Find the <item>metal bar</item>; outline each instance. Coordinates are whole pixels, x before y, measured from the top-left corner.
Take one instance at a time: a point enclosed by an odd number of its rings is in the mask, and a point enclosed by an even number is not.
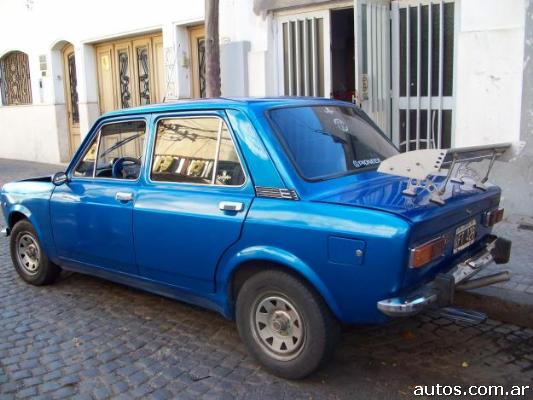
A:
[[[216,176],[218,165],[220,148],[221,144],[221,139],[223,123],[222,119],[221,118],[219,125],[219,127],[217,135],[217,141],[215,158],[213,166],[213,174],[211,183],[214,185],[216,184]]]
[[[289,81],[288,85],[289,91],[288,95],[290,96],[294,95],[293,90],[293,78],[294,80],[292,68],[293,69],[293,55],[292,28],[292,21],[288,21],[287,24],[287,29],[288,51],[288,63],[287,61],[288,69],[288,77]]]
[[[98,133],[97,145],[95,157],[95,162],[93,166],[93,175],[92,173],[93,180],[96,176],[96,171],[98,163],[99,152],[100,148],[101,136],[101,128],[100,131]]]
[[[376,75],[376,85],[375,90],[376,104],[375,119],[378,126],[381,126],[381,103],[382,79],[381,44],[381,25],[379,22],[378,24],[380,11],[378,4],[374,4],[374,19],[373,23],[375,36],[374,42],[375,41],[374,51],[375,55]]]
[[[439,83],[439,107],[438,116],[439,114],[438,123],[438,132],[437,136],[438,148],[442,148],[442,121],[442,105],[443,73],[443,12],[444,8],[443,5],[443,1],[441,0],[439,6],[439,61],[439,77],[438,75]]]
[[[410,9],[409,5],[406,9],[406,96],[407,100],[406,115],[406,151],[410,151]]]
[[[310,89],[309,86],[309,50],[308,23],[309,20],[306,18],[304,18],[303,23],[303,46],[304,52],[303,50],[304,74],[304,92],[305,96],[309,96]]]
[[[376,12],[375,8],[375,4],[371,4],[369,7],[370,18],[368,23],[369,25],[371,46],[369,48],[371,60],[371,65],[372,69],[370,74],[371,78],[370,82],[371,92],[372,114],[372,118],[377,124],[376,117],[378,112],[378,108],[377,100],[379,95],[378,90],[379,81],[377,60],[376,55],[378,43],[377,42],[377,37],[376,33],[377,29],[375,21],[375,16]]]
[[[384,124],[385,120],[384,116],[385,112],[384,108],[385,104],[385,75],[384,47],[385,43],[383,35],[385,27],[383,23],[383,8],[381,4],[377,4],[377,10],[376,23],[378,27],[378,36],[379,40],[378,55],[379,63],[378,61],[379,69],[379,92],[378,107],[380,111],[379,115],[380,127],[384,130]]]
[[[429,98],[427,109],[427,129],[426,133],[427,135],[428,143],[431,143],[431,148],[435,148],[435,144],[432,129],[433,129],[432,118],[431,95],[432,97],[432,3],[430,0],[428,7],[428,67],[427,97]],[[430,147],[428,144],[428,148]]]
[[[295,67],[296,73],[295,71],[296,83],[296,95],[298,96],[302,95],[301,90],[301,39],[300,34],[301,36],[300,21],[295,19],[295,45],[296,49],[295,54]]]
[[[389,9],[383,5],[381,5],[381,20],[380,24],[382,27],[381,33],[382,39],[382,64],[383,74],[382,79],[383,83],[383,93],[382,97],[383,111],[383,129],[387,135],[390,135],[390,71],[389,46],[388,44],[389,40],[389,36],[388,34],[390,22],[389,17]]]
[[[366,4],[366,12],[367,30],[366,34],[367,44],[367,83],[368,101],[369,107],[368,111],[371,115],[374,111],[373,96],[373,70],[372,47],[372,31],[371,8],[371,4]]]
[[[418,3],[417,10],[417,98],[416,121],[416,149],[418,150],[420,147],[420,94],[421,90],[420,86],[421,78],[421,7]]]
[[[392,70],[392,126],[391,133],[393,142],[399,147],[400,135],[400,110],[399,98],[400,94],[399,89],[400,84],[399,69],[400,57],[399,52],[400,44],[399,11],[399,7],[397,2],[393,2],[391,5],[392,17],[392,31],[390,37],[391,37],[392,53],[391,51],[392,63],[391,62]]]
[[[379,112],[378,104],[379,100],[379,87],[380,83],[378,59],[377,57],[379,48],[378,49],[377,30],[377,15],[376,4],[372,4],[372,22],[371,20],[372,27],[372,40],[373,44],[372,48],[373,68],[373,93],[374,115],[374,119]]]
[[[312,55],[313,77],[312,81],[313,89],[313,96],[317,96],[319,92],[318,89],[318,69],[317,46],[318,48],[317,33],[318,28],[317,25],[317,19],[313,17],[312,22]]]

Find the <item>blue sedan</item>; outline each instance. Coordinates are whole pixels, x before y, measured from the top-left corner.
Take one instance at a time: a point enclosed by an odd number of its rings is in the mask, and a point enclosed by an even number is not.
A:
[[[272,373],[287,378],[302,378],[317,369],[331,355],[341,324],[379,324],[392,317],[409,316],[431,307],[451,304],[454,290],[465,283],[473,274],[492,261],[505,263],[511,244],[490,234],[493,225],[502,218],[499,187],[439,175],[417,184],[406,171],[422,166],[431,154],[423,150],[404,157],[361,110],[348,103],[325,99],[297,98],[219,99],[170,103],[115,111],[97,119],[64,173],[5,184],[0,194],[13,263],[20,277],[32,285],[52,284],[63,270],[90,274],[215,310],[227,318],[236,320],[238,331],[249,352]],[[385,163],[402,167],[402,172],[377,170]],[[446,164],[446,152],[441,152],[436,167]]]

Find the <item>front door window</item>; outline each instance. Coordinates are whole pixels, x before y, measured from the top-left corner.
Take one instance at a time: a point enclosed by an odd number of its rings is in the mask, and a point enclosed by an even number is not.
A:
[[[129,179],[133,180],[138,178],[140,173],[140,168],[142,164],[145,134],[145,121],[127,121],[129,122],[111,123],[103,126],[74,170],[73,176],[78,177],[98,177],[120,179]]]

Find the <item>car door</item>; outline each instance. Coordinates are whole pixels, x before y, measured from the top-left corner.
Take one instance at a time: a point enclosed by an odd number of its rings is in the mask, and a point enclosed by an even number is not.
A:
[[[144,118],[123,120],[113,120],[103,123],[96,131],[93,138],[87,143],[85,152],[67,173],[69,177],[68,182],[55,188],[50,202],[51,221],[57,253],[62,262],[89,265],[134,274],[138,272],[135,260],[132,229],[132,219],[133,205],[137,194],[142,163],[147,122]]]
[[[154,136],[151,140],[151,158],[145,169],[143,184],[138,193],[134,208],[134,224],[135,250],[140,273],[148,278],[194,291],[205,293],[214,289],[214,276],[217,263],[224,251],[238,240],[245,217],[254,196],[253,184],[248,177],[232,133],[229,128],[223,112],[185,113],[154,118],[153,127]]]

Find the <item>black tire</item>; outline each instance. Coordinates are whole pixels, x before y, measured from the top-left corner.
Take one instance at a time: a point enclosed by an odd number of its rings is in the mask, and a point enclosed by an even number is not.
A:
[[[277,270],[266,270],[257,273],[244,282],[237,296],[236,307],[236,320],[239,333],[248,350],[268,371],[277,376],[288,379],[302,379],[319,368],[332,354],[340,332],[339,324],[321,297],[303,281],[288,273]],[[270,322],[268,325],[260,321]]]
[[[60,268],[49,260],[44,251],[41,245],[34,228],[30,222],[26,220],[21,220],[14,225],[10,237],[10,250],[12,261],[17,272],[22,279],[27,282],[34,285],[39,286],[50,284],[56,280],[60,273]],[[21,252],[26,253],[21,256]]]

